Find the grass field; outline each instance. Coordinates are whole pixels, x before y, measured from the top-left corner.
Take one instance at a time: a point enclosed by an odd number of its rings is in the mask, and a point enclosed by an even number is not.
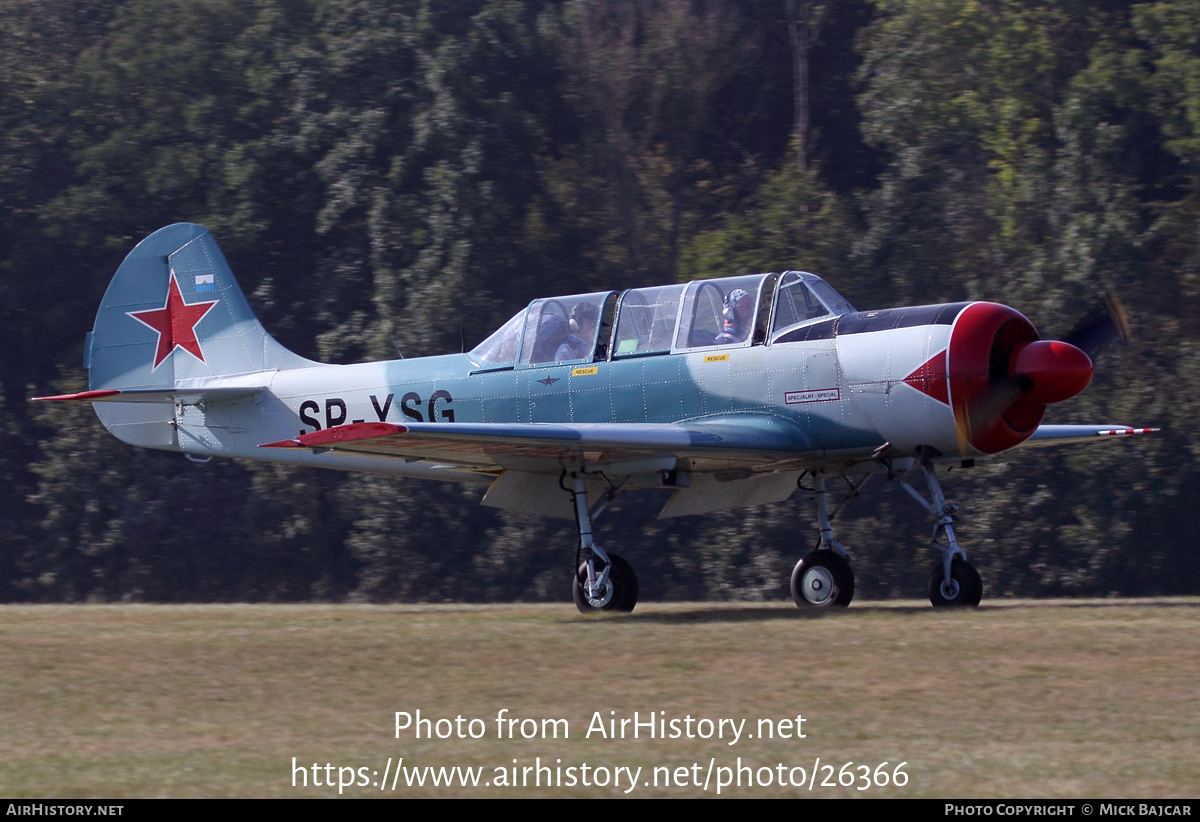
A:
[[[581,764],[589,764],[589,781],[613,778],[616,767],[642,768],[631,796],[715,796],[718,777],[733,778],[738,765],[770,768],[771,786],[722,787],[722,796],[1195,797],[1200,791],[1200,712],[1195,708],[1200,656],[1200,599],[1004,602],[969,612],[937,612],[924,603],[857,603],[844,613],[803,614],[790,605],[646,604],[630,616],[584,619],[570,606],[18,606],[0,608],[0,797],[331,796],[339,779],[373,783],[345,788],[346,796],[622,796],[632,780],[626,770],[615,785],[583,787]],[[745,720],[740,740],[691,738],[584,738],[593,717],[633,719],[633,711],[669,719]],[[403,770],[394,790],[375,786],[399,757],[410,766],[483,767],[478,787],[407,787]],[[395,737],[395,711],[424,717],[478,719],[479,739]],[[535,738],[498,739],[495,718],[502,708],[507,718],[567,719],[569,739]],[[573,788],[519,783],[537,757],[552,768],[576,768]],[[902,761],[907,785],[862,789],[861,765],[890,773]],[[759,738],[758,720],[793,720],[781,730],[792,736],[801,714],[804,739]],[[504,769],[510,782],[516,758],[518,787],[483,787]],[[308,787],[293,787],[292,757],[304,768]],[[322,783],[331,777],[335,787],[313,787],[313,762]],[[823,787],[840,775],[853,787]]]

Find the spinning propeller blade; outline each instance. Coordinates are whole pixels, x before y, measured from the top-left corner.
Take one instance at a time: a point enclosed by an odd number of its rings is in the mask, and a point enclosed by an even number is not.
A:
[[[1128,322],[1122,304],[1114,293],[1105,293],[1101,302],[1079,320],[1064,338],[1064,341],[1078,348],[1092,358],[1104,348],[1118,339],[1122,342],[1128,342],[1131,338]]]

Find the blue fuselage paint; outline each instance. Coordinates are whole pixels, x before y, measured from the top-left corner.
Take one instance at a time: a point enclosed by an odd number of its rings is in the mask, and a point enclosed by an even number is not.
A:
[[[274,379],[271,392],[278,402],[261,408],[270,431],[258,424],[259,440],[291,437],[333,426],[357,422],[514,423],[670,423],[763,414],[796,423],[827,453],[851,453],[874,449],[896,432],[883,431],[874,421],[870,402],[904,376],[899,369],[881,383],[878,369],[860,375],[840,361],[836,339],[622,358],[585,364],[555,364],[483,370],[463,354],[279,372]],[[952,419],[947,409],[939,427],[953,433]],[[891,329],[874,332],[884,349]],[[914,392],[910,400],[930,404],[928,398]]]

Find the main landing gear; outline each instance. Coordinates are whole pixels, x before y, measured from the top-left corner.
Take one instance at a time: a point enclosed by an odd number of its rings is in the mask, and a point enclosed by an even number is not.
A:
[[[818,471],[813,473],[813,490],[816,502],[820,535],[818,546],[798,562],[792,573],[790,588],[794,602],[802,609],[848,606],[853,597],[855,588],[854,576],[845,548],[833,535],[831,521],[850,498],[856,496],[870,475],[866,475],[857,484],[851,486],[851,494],[830,514],[828,503],[825,477]]]
[[[579,543],[573,589],[573,597],[578,610],[585,614],[607,611],[628,613],[634,609],[638,598],[638,582],[632,567],[620,556],[606,552],[592,540],[591,521],[602,512],[618,489],[613,487],[594,511],[589,511],[585,475],[581,472],[571,472],[571,488],[563,487],[571,492],[579,534]],[[560,484],[569,476],[564,472]]]

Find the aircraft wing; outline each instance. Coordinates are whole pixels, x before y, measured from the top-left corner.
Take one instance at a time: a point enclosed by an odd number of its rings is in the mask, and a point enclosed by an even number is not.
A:
[[[448,472],[475,472],[497,476],[481,502],[489,506],[572,519],[575,512],[559,481],[562,470],[581,466],[588,473],[587,488],[590,499],[597,500],[606,487],[599,474],[617,478],[679,471],[670,484],[678,489],[659,516],[675,516],[783,500],[795,491],[802,466],[816,464],[824,452],[800,427],[773,416],[746,414],[667,424],[633,423],[624,424],[358,423],[328,428],[259,447],[300,448],[425,463]]]
[[[713,470],[747,468],[773,470],[774,464],[821,456],[821,449],[799,427],[777,418],[758,415],[733,415],[721,418],[671,424],[412,423],[403,425],[369,422],[338,426],[259,446],[282,448],[306,448],[413,461],[432,461],[461,468],[490,471],[506,469],[557,474],[563,466],[584,465],[591,472],[608,470],[612,474],[630,474],[673,469],[675,459],[705,460]]]
[[[1107,424],[1108,425],[1041,425],[1024,444],[1025,447],[1039,447],[1055,445],[1106,441],[1127,436],[1138,436],[1160,432],[1161,428],[1135,428],[1127,426]]]

